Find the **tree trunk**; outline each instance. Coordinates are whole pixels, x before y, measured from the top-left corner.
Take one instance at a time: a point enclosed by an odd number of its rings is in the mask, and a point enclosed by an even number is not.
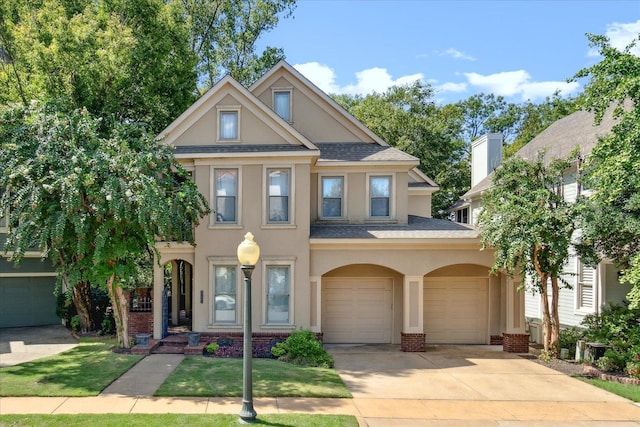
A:
[[[558,307],[559,291],[558,278],[554,276],[551,277],[552,293],[552,306],[551,310],[552,328],[550,342],[550,353],[552,357],[557,358],[559,354],[559,339],[560,327]]]
[[[113,275],[107,280],[107,287],[113,309],[113,313],[117,332],[118,344],[120,348],[131,348],[131,343],[128,332],[128,304],[127,299],[121,287],[115,284],[115,276]]]
[[[79,317],[81,331],[86,332],[94,330],[93,320],[91,314],[91,308],[92,306],[90,294],[90,283],[85,281],[86,282],[80,282],[74,285],[72,289],[72,299]]]
[[[543,316],[544,340],[544,350],[549,352],[550,346],[552,333],[551,326],[552,323],[549,308],[549,299],[547,281],[547,275],[540,275],[541,287],[541,301]]]

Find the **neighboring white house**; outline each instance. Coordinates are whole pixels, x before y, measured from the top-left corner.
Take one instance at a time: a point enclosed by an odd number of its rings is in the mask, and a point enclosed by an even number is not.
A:
[[[632,287],[628,284],[621,284],[618,279],[618,271],[610,262],[602,262],[595,268],[584,265],[578,256],[572,255],[565,267],[564,279],[571,285],[571,289],[561,289],[559,299],[559,316],[562,327],[579,326],[586,315],[601,312],[602,308],[611,303],[622,303]],[[611,129],[615,122],[610,114],[606,115],[600,125],[594,126],[594,114],[584,111],[578,111],[555,122],[515,154],[526,159],[531,159],[542,150],[546,150],[546,159],[567,157],[577,146],[582,157],[588,156],[600,137],[606,135]],[[500,134],[488,134],[475,141],[472,146],[472,188],[450,209],[457,222],[475,225],[482,206],[482,195],[491,185],[492,173],[499,164],[501,159],[502,138]],[[525,295],[525,312],[532,341],[542,343],[542,329],[540,325],[542,316],[541,297],[528,290]],[[564,197],[573,202],[582,190],[576,179],[576,166],[564,175]]]

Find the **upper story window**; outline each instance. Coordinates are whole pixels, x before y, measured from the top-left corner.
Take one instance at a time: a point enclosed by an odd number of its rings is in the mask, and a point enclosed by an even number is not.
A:
[[[222,223],[237,223],[238,201],[238,169],[214,169],[215,193],[215,218],[214,222],[217,224]]]
[[[595,298],[594,292],[596,279],[596,269],[585,264],[580,260],[578,260],[578,279],[577,302],[577,310],[585,310],[589,312],[593,311]]]
[[[291,170],[287,168],[283,168],[273,169],[267,169],[267,215],[268,223],[290,223],[290,207],[291,185]]]
[[[387,218],[391,216],[391,200],[392,176],[369,176],[369,214],[371,218]]]
[[[218,141],[234,141],[240,139],[240,107],[218,107],[218,127],[219,131],[218,136]]]
[[[460,209],[456,211],[456,222],[461,223],[467,224],[469,223],[468,216],[469,212],[469,208],[468,207],[466,208]]]
[[[340,176],[326,176],[321,178],[322,209],[321,218],[332,219],[340,218],[344,217],[343,208],[344,210],[344,177]]]
[[[291,89],[285,90],[274,90],[273,95],[273,101],[274,111],[282,118],[287,122],[291,122]]]

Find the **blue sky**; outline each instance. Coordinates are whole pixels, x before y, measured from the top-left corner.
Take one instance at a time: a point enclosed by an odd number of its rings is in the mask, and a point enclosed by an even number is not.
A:
[[[292,17],[281,20],[277,27],[262,38],[258,46],[260,50],[266,45],[283,48],[288,62],[327,93],[367,94],[374,91],[382,92],[392,85],[406,83],[419,79],[433,85],[438,103],[447,104],[480,93],[492,93],[505,96],[509,102],[542,101],[558,88],[565,95],[574,95],[580,92],[583,82],[565,83],[579,69],[597,63],[600,58],[589,47],[585,32],[609,36],[613,45],[622,48],[634,37],[640,36],[640,1],[576,1],[521,1],[347,0],[300,0]],[[640,55],[640,46],[634,52]]]

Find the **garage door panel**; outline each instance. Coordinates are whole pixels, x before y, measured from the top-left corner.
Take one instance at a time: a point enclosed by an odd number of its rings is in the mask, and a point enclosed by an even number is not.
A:
[[[13,327],[47,325],[60,323],[60,319],[55,315],[56,301],[54,294],[55,277],[3,277],[0,284],[0,327]]]
[[[426,342],[431,343],[456,344],[482,344],[486,343],[488,331],[487,316],[488,292],[487,294],[488,283],[487,279],[462,278],[440,278],[425,280],[424,288],[424,325],[426,336]]]
[[[324,341],[328,343],[389,343],[391,339],[391,314],[392,280],[385,278],[328,278],[322,283],[323,304],[323,325]]]

